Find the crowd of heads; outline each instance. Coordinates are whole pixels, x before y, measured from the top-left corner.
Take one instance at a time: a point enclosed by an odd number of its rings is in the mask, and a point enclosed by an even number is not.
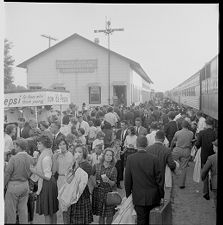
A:
[[[156,134],[156,139],[163,140],[165,136],[163,131],[165,126],[169,121],[174,120],[178,121],[180,127],[182,128],[196,130],[196,125],[200,117],[203,116],[202,112],[181,106],[167,99],[154,101],[150,101],[137,105],[133,104],[129,106],[122,105],[113,107],[114,106],[99,106],[86,108],[86,104],[83,104],[82,108],[79,112],[76,105],[71,104],[68,110],[64,111],[63,114],[62,119],[56,116],[45,121],[40,121],[38,124],[34,118],[27,121],[23,118],[19,118],[17,125],[10,124],[5,127],[5,133],[11,136],[16,142],[16,131],[17,127],[24,127],[28,126],[31,128],[30,137],[37,141],[35,142],[47,148],[52,148],[52,141],[47,135],[43,136],[42,134],[47,131],[54,135],[58,133],[61,129],[61,127],[70,126],[70,132],[66,135],[61,144],[66,145],[67,150],[68,148],[73,154],[76,147],[82,144],[80,137],[85,135],[85,130],[81,127],[77,128],[77,124],[83,121],[88,122],[89,126],[99,128],[94,139],[104,140],[106,134],[103,132],[105,129],[112,130],[115,134],[118,129],[122,129],[124,130],[128,128],[128,135],[135,135],[136,131],[135,126],[138,127],[142,126],[146,128],[149,133],[154,130],[158,131]],[[114,127],[108,122],[104,120],[105,113],[115,113],[118,117],[118,122]],[[146,139],[141,139],[137,141],[137,145],[141,147],[145,146]],[[207,117],[206,122],[207,126],[213,126],[214,124],[213,119]],[[118,140],[113,140],[111,147],[118,143]],[[97,151],[102,151],[101,146],[97,146]],[[17,143],[23,147],[22,141]],[[88,146],[87,150],[91,151]],[[179,116],[180,119],[175,120]]]

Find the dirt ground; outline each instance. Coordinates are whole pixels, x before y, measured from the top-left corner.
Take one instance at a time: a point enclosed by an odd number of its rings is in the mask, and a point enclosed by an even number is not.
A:
[[[212,197],[212,193],[210,193],[211,200],[207,200],[202,197],[202,182],[198,183],[195,183],[192,178],[193,174],[194,163],[190,162],[187,174],[186,187],[185,189],[181,189],[177,186],[178,182],[178,177],[174,175],[174,187],[173,192],[174,202],[172,205],[173,225],[216,225],[216,216],[214,203]]]
[[[172,213],[173,221],[172,225],[216,225],[216,217],[214,203],[211,194],[211,200],[205,200],[202,196],[202,183],[195,183],[192,178],[193,173],[194,163],[191,162],[188,170],[186,184],[186,189],[179,189],[177,185],[178,181],[178,176],[174,176],[173,183],[174,183],[173,194],[174,200],[172,204]],[[35,224],[39,224],[44,223],[44,217],[39,215],[35,214],[34,221]],[[61,213],[58,212],[58,223],[62,225],[62,218]],[[91,224],[98,224],[98,217],[94,216],[94,222]],[[125,195],[125,191],[118,189],[122,197]],[[122,183],[121,182],[123,188],[123,181]]]

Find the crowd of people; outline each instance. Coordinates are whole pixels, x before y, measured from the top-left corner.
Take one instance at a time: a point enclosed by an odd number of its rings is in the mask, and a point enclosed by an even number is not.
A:
[[[192,109],[186,108],[166,99],[162,100],[158,99],[135,106],[134,104],[129,107],[123,105],[117,106],[99,106],[87,108],[85,103],[80,110],[72,103],[67,110],[63,112],[62,118],[54,117],[38,123],[34,118],[27,121],[23,118],[19,118],[17,124],[6,125],[4,131],[4,157],[5,161],[4,172],[5,223],[33,223],[35,213],[45,216],[45,223],[57,223],[57,217],[60,212],[65,224],[89,224],[93,222],[93,215],[99,216],[99,224],[111,224],[116,211],[116,205],[108,204],[106,200],[109,192],[124,188],[128,199],[131,193],[137,216],[137,224],[149,224],[149,211],[163,202],[166,183],[166,168],[175,173],[177,167],[181,170],[179,188],[186,188],[186,173],[189,162],[200,149],[201,169],[201,177],[204,183],[203,187],[203,198],[210,200],[208,171],[211,171],[212,190],[214,194],[214,199],[216,204],[217,174],[217,131],[214,127],[214,122],[210,117],[205,118],[201,111],[196,112]],[[192,156],[191,149],[196,150]],[[120,184],[124,180],[124,187]]]

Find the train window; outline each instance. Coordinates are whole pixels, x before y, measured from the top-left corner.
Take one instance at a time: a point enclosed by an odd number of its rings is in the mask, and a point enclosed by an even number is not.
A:
[[[206,66],[205,71],[205,79],[207,79],[211,77],[211,66],[209,62]]]
[[[205,66],[201,71],[200,73],[200,77],[201,81],[205,80]]]

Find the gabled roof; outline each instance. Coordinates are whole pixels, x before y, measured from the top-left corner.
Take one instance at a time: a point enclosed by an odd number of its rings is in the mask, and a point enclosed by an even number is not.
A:
[[[37,59],[43,55],[47,54],[50,51],[60,46],[66,42],[71,40],[75,38],[80,38],[95,46],[102,49],[106,51],[109,51],[108,49],[87,39],[82,36],[81,36],[76,33],[74,33],[74,34],[65,39],[49,48],[43,51],[27,60],[17,65],[17,67],[26,68],[28,64]],[[149,77],[146,73],[142,68],[140,64],[130,59],[119,54],[115,52],[110,50],[110,52],[110,53],[115,55],[121,58],[130,63],[130,67],[137,73],[146,81],[150,83],[153,83]]]

